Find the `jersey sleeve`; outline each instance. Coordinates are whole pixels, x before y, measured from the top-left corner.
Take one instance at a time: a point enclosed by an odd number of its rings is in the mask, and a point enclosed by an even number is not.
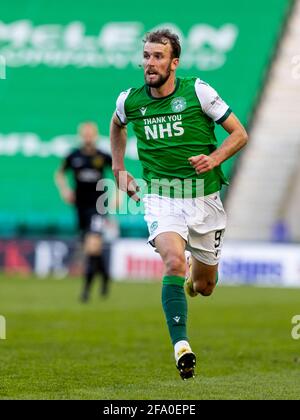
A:
[[[214,89],[209,85],[198,78],[195,83],[195,90],[200,103],[202,109],[205,114],[209,116],[212,120],[218,124],[223,123],[228,117],[232,111],[230,108]]]
[[[68,155],[62,162],[60,170],[65,171],[71,168],[71,160],[72,154]]]
[[[126,90],[128,91],[121,92],[121,93],[118,98],[116,104],[116,114],[122,124],[125,125],[128,123],[127,118],[125,110],[125,102],[129,94],[131,89]]]

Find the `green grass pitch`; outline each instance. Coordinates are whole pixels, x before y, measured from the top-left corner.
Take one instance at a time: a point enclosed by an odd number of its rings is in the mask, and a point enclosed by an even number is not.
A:
[[[113,283],[111,297],[102,301],[98,295],[98,285],[94,284],[92,301],[84,306],[77,301],[81,282],[73,279],[62,280],[25,278],[21,279],[2,275],[0,279],[0,315],[5,316],[7,324],[7,340],[0,340],[0,399],[197,399],[300,399],[300,342],[291,338],[291,318],[296,314],[300,314],[300,290],[241,287],[237,288],[219,287],[211,298],[189,298],[189,338],[198,359],[196,379],[185,382],[181,380],[175,367],[172,348],[169,340],[160,302],[160,284]]]

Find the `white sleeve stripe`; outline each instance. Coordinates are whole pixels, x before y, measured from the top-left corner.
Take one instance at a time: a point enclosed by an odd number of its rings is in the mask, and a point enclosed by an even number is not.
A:
[[[225,113],[222,117],[215,121],[218,124],[220,124],[224,122],[229,116],[232,112],[231,108],[229,106]]]
[[[195,82],[195,91],[197,96],[200,103],[201,108],[205,114],[209,116],[215,122],[221,119],[225,115],[229,108],[229,106],[223,101],[215,90],[209,85],[198,78]]]
[[[121,118],[118,113],[118,112],[117,108],[115,113],[117,117],[122,125],[125,125],[123,121],[122,122]]]
[[[118,98],[116,104],[116,114],[120,120],[122,124],[126,125],[127,123],[127,118],[125,110],[125,102],[129,94],[131,89],[126,90],[128,91],[121,92],[121,93]]]

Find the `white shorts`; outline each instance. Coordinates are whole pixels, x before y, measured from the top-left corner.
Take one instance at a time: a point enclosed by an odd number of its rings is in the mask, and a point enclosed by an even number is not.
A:
[[[219,191],[210,195],[203,197],[179,199],[180,198],[171,198],[154,194],[146,194],[143,199],[145,207],[145,221],[147,222],[149,233],[149,242],[153,247],[156,236],[164,232],[177,232],[186,242],[186,249],[199,261],[209,265],[215,265],[219,262],[223,241],[226,224],[226,214],[221,201]]]

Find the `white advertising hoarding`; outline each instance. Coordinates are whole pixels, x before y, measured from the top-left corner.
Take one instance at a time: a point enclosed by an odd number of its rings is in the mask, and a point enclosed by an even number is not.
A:
[[[300,246],[292,245],[266,244],[250,243],[225,243],[222,254],[219,270],[219,274],[220,283],[225,284],[252,284],[263,285],[300,287]],[[163,265],[159,256],[150,245],[147,244],[145,240],[119,240],[113,246],[111,256],[111,269],[113,278],[120,280],[146,280],[155,279],[160,280],[163,273]]]

